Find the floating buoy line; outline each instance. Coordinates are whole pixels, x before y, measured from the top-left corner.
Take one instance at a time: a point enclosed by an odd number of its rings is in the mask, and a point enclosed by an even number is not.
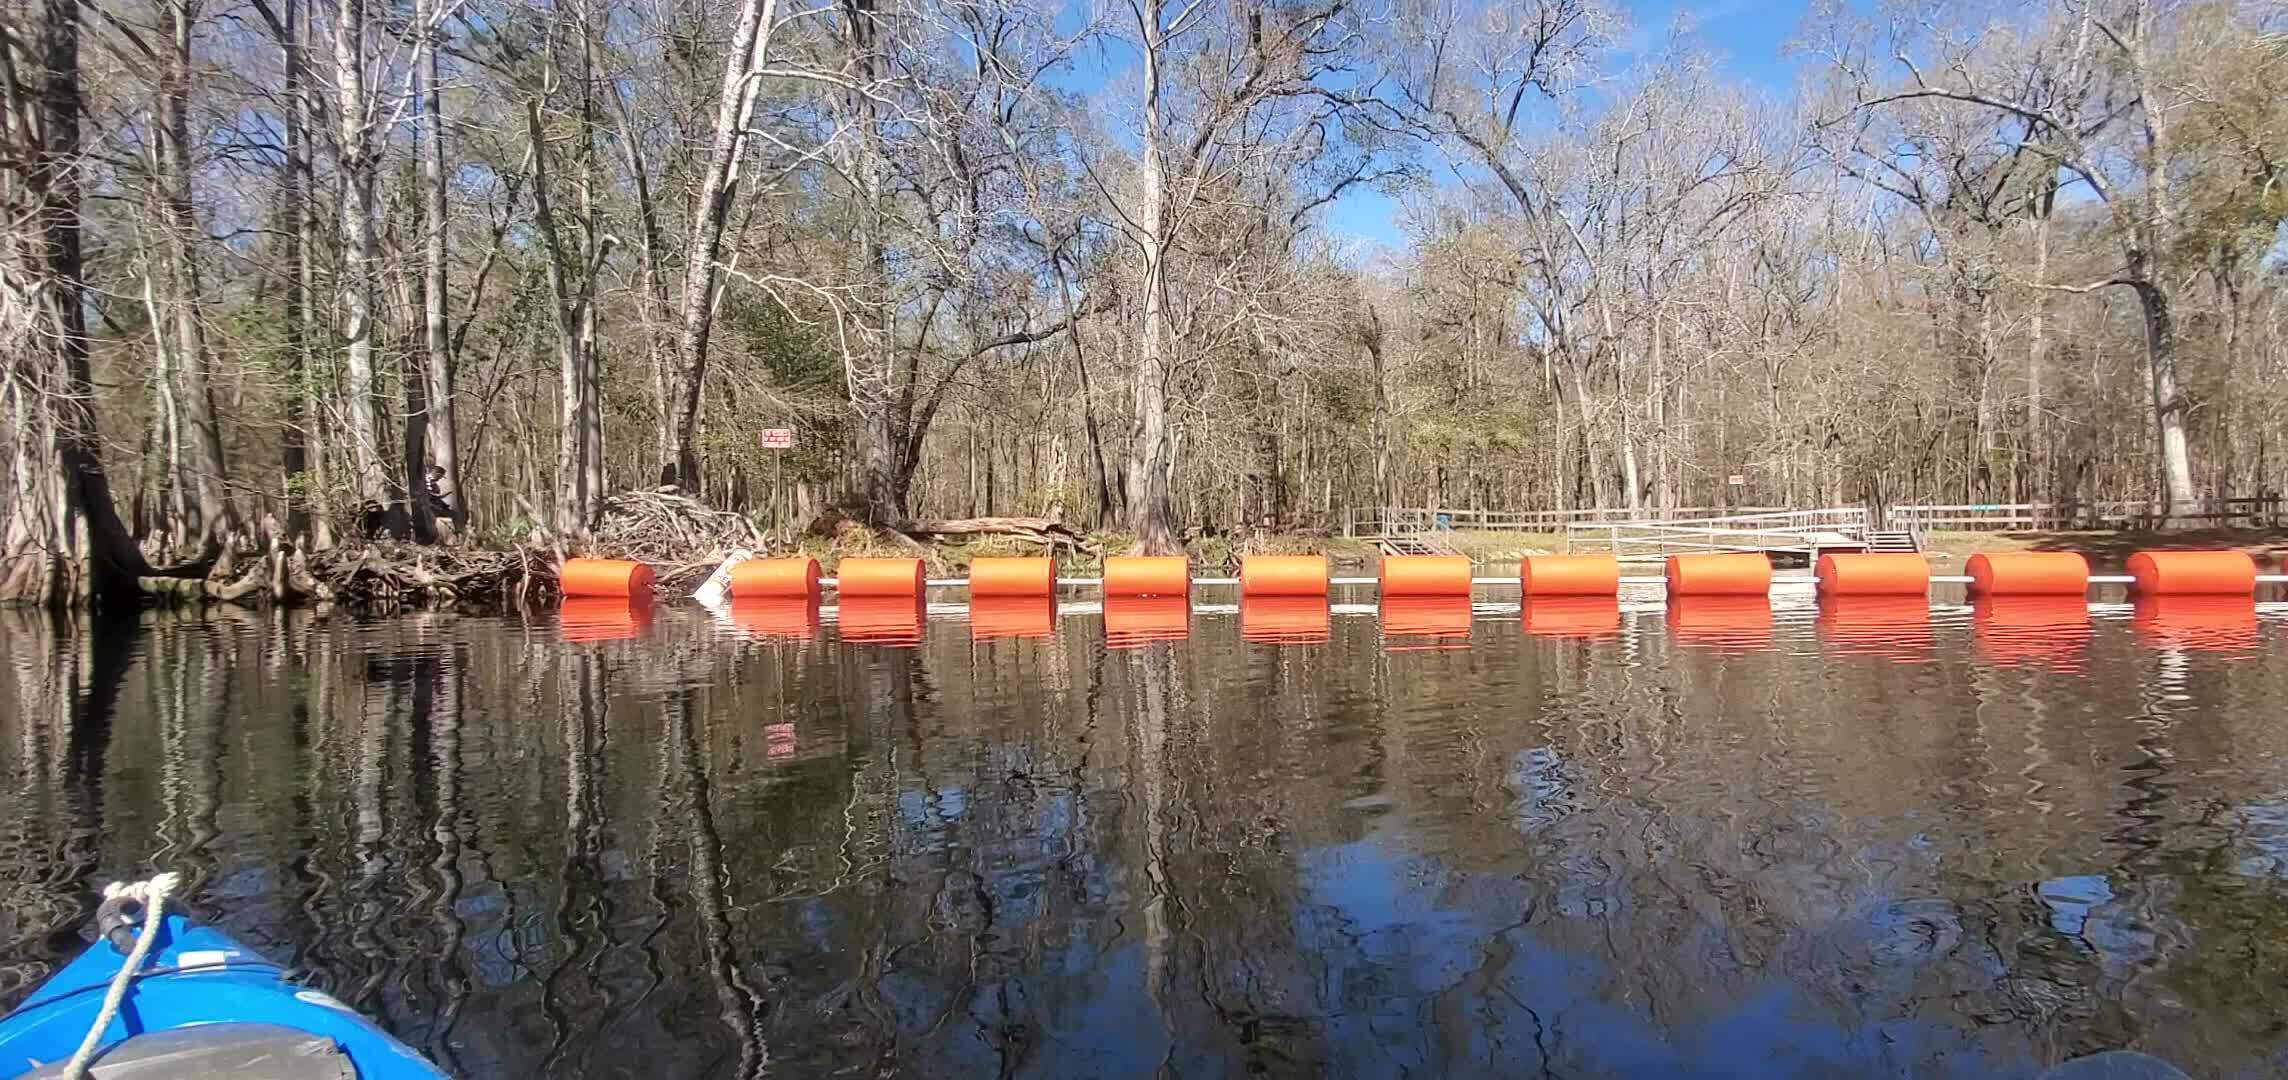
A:
[[[1244,556],[1237,577],[1194,577],[1184,557],[1110,557],[1098,577],[1058,576],[1052,558],[978,558],[965,578],[931,579],[919,558],[846,558],[830,577],[813,558],[733,558],[708,579],[696,598],[740,629],[763,637],[806,637],[824,622],[836,623],[845,642],[912,643],[930,616],[966,615],[977,638],[1045,636],[1060,613],[1099,612],[1114,645],[1183,638],[1196,614],[1237,613],[1248,640],[1275,642],[1323,640],[1331,614],[1378,614],[1386,636],[1467,637],[1473,619],[1489,615],[1521,617],[1529,633],[1588,636],[1618,631],[1624,593],[1645,598],[1682,638],[1737,644],[1768,634],[1774,598],[1807,591],[1817,599],[1822,626],[1851,641],[1928,624],[1932,585],[1962,585],[1971,602],[1974,625],[2041,633],[2087,619],[2092,586],[2124,586],[2141,625],[2254,632],[2255,594],[2263,585],[2288,583],[2288,575],[2261,573],[2255,559],[2240,551],[2139,551],[2129,558],[2124,575],[2097,575],[2077,552],[2033,552],[1973,554],[1961,575],[1934,575],[1925,557],[1912,553],[1830,553],[1819,556],[1810,575],[1777,575],[1764,553],[1714,552],[1670,555],[1658,575],[1630,575],[1612,555],[1537,555],[1521,558],[1516,576],[1480,576],[1466,556],[1384,556],[1374,576],[1335,576],[1324,555]],[[562,566],[561,631],[572,641],[633,637],[649,620],[655,573],[641,563],[573,558]],[[1375,603],[1330,602],[1337,589],[1374,588]],[[930,590],[965,589],[968,604],[930,604]],[[1516,587],[1515,602],[1476,600],[1474,596]],[[1060,592],[1083,594],[1059,605]]]

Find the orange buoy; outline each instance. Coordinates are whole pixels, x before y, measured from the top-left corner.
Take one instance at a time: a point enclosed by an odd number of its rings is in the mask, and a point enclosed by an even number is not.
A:
[[[1824,640],[1840,655],[1874,656],[1902,663],[1929,661],[1932,642],[1929,602],[1924,596],[1854,594],[1830,595],[1820,597],[1818,623]]]
[[[2242,551],[2138,551],[2127,561],[2127,571],[2134,579],[2132,590],[2137,596],[2182,595],[2212,595],[2253,596],[2258,569],[2254,558]]]
[[[2071,552],[2012,552],[2008,553],[1976,553],[1967,561],[1966,570],[1971,580],[1968,589],[1969,596],[2085,596],[2088,588],[2089,567],[2083,555]]]
[[[1381,559],[1379,588],[1381,596],[1432,597],[1467,597],[1471,594],[1472,565],[1466,556],[1385,556]]]
[[[734,593],[730,602],[730,618],[733,625],[752,637],[777,640],[803,640],[813,636],[819,624],[819,608],[816,596],[766,595],[742,595]]]
[[[1473,610],[1469,596],[1396,595],[1382,597],[1379,608],[1380,625],[1383,636],[1425,637],[1441,639],[1469,639],[1473,629]]]
[[[1187,597],[1176,595],[1115,595],[1105,596],[1103,611],[1106,642],[1110,648],[1133,648],[1157,641],[1183,640],[1188,637],[1191,615],[1190,603]]]
[[[1617,634],[1620,626],[1620,614],[1617,597],[1609,595],[1552,595],[1544,594],[1530,599],[1524,606],[1523,624],[1526,634],[1544,637],[1598,638]]]
[[[969,593],[971,597],[1050,597],[1054,595],[1056,581],[1054,560],[1046,557],[982,557],[971,560],[969,576]]]
[[[1680,644],[1731,651],[1752,651],[1770,648],[1772,615],[1768,599],[1737,594],[1702,594],[1673,595],[1668,599],[1666,616],[1672,634]]]
[[[654,571],[643,563],[621,560],[569,559],[562,564],[559,571],[560,590],[565,597],[632,597],[640,594],[649,597],[654,583]]]
[[[1930,573],[1928,562],[1922,555],[1910,553],[1838,553],[1821,555],[1816,564],[1817,590],[1821,596],[1909,596],[1927,599]]]
[[[570,642],[594,642],[637,638],[652,623],[653,609],[651,595],[647,592],[633,597],[573,597],[565,600],[559,610],[559,626],[564,639]]]
[[[2063,671],[2078,668],[2078,654],[2092,635],[2088,607],[2082,596],[2038,595],[1979,596],[1972,604],[1973,634],[1982,654],[1992,662],[2011,667],[2023,662],[2038,662]]]
[[[2139,637],[2152,646],[2187,649],[2250,650],[2258,647],[2261,639],[2253,600],[2213,594],[2155,594],[2138,596],[2134,606],[2133,625]]]
[[[1531,555],[1520,560],[1521,591],[1524,596],[1617,596],[1620,573],[1618,561],[1613,555]]]
[[[924,619],[924,600],[919,594],[909,595],[861,595],[841,598],[837,606],[838,637],[844,642],[882,645],[894,647],[910,647],[920,644]],[[904,560],[878,560],[895,562]]]
[[[1666,562],[1666,583],[1669,596],[1768,596],[1771,587],[1772,571],[1769,557],[1761,553],[1708,553],[1670,556]]]
[[[1240,586],[1242,596],[1306,596],[1323,597],[1329,592],[1327,562],[1323,555],[1303,556],[1248,556],[1241,559]]]
[[[926,588],[922,560],[909,558],[845,558],[837,566],[837,591],[840,597],[922,597]]]
[[[1125,556],[1104,559],[1102,587],[1105,596],[1154,596],[1185,597],[1189,594],[1190,574],[1187,560],[1181,556]]]
[[[809,557],[782,558],[745,560],[734,565],[729,573],[728,591],[731,598],[797,597],[814,598],[820,594],[820,569],[816,560]]]
[[[1258,594],[1243,597],[1240,606],[1242,638],[1251,642],[1274,643],[1314,643],[1328,640],[1329,612],[1323,596],[1283,594]]]
[[[971,634],[974,639],[1049,637],[1054,631],[1056,620],[1056,604],[1052,597],[1037,595],[989,595],[972,598],[969,609]]]

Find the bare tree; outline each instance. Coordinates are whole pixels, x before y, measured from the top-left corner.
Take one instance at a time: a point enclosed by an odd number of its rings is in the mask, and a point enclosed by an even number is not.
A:
[[[343,323],[345,400],[343,408],[355,493],[368,517],[381,513],[390,503],[389,483],[382,457],[376,381],[377,292],[380,263],[376,215],[376,185],[381,153],[374,134],[377,103],[368,93],[365,0],[337,0],[333,29],[337,174],[342,193],[339,226],[343,253],[339,302]]]
[[[1131,184],[1115,186],[1108,161],[1089,168],[1105,197],[1104,215],[1136,254],[1136,362],[1130,380],[1133,415],[1124,501],[1132,530],[1146,552],[1177,548],[1175,489],[1177,437],[1170,410],[1179,333],[1171,306],[1172,263],[1183,255],[1182,243],[1247,170],[1282,171],[1303,167],[1327,148],[1322,132],[1353,106],[1336,84],[1364,43],[1346,0],[1271,10],[1213,3],[1175,4],[1159,0],[1125,0],[1105,25],[1136,51],[1134,98],[1127,104],[1136,129],[1138,157]]]
[[[81,159],[80,7],[69,0],[46,0],[28,11],[33,23],[0,22],[0,221],[0,357],[5,357],[7,426],[10,433],[6,528],[0,539],[0,600],[131,608],[141,599],[138,578],[151,572],[115,510],[97,428],[83,293]]]
[[[661,428],[659,481],[697,492],[701,486],[696,443],[709,343],[715,315],[715,292],[720,270],[717,260],[739,188],[742,164],[750,137],[748,127],[764,77],[763,70],[778,23],[778,0],[743,0],[725,58],[708,156],[702,172],[685,255],[687,262],[680,305],[677,347],[666,384],[669,413]]]
[[[427,468],[409,471],[408,484],[416,514],[416,530],[433,530],[432,513],[441,514],[457,526],[466,521],[466,508],[461,499],[457,416],[451,343],[448,327],[449,288],[447,222],[447,173],[445,161],[439,34],[444,0],[420,0],[416,7],[418,41],[416,61],[421,109],[421,194],[423,349],[420,376],[426,413],[422,420]],[[437,506],[424,506],[433,497]]]
[[[568,250],[561,239],[551,201],[546,141],[538,102],[527,102],[527,119],[534,173],[535,216],[547,250],[546,271],[555,306],[560,378],[560,450],[558,459],[556,517],[560,529],[579,531],[594,525],[602,504],[601,386],[593,336],[593,308],[596,279],[617,240],[608,235],[597,236],[589,251]]]
[[[2032,42],[1998,30],[1957,35],[1927,19],[1893,45],[1892,59],[1905,75],[1896,88],[1878,88],[1870,71],[1840,49],[1834,54],[1857,88],[1858,108],[1880,108],[1922,100],[1997,112],[2021,124],[2026,148],[2083,186],[2105,206],[2121,258],[2117,268],[2086,284],[2041,285],[2081,293],[2124,287],[2135,296],[2142,316],[2163,517],[2191,513],[2195,495],[2186,425],[2188,404],[2179,371],[2177,322],[2167,262],[2180,239],[2181,217],[2170,172],[2176,92],[2162,77],[2160,16],[2154,0],[2090,1],[2058,6]]]

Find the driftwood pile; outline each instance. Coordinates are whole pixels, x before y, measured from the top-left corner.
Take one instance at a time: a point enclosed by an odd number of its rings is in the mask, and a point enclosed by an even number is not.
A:
[[[428,546],[388,542],[322,552],[311,561],[312,573],[331,599],[362,610],[387,612],[412,607],[519,608],[549,600],[557,593],[556,558],[550,551],[527,544],[507,550]]]
[[[186,582],[179,600],[238,602],[337,602],[365,611],[390,612],[412,607],[501,609],[550,604],[558,594],[557,568],[567,556],[630,559],[650,564],[663,591],[688,591],[735,550],[767,551],[770,546],[764,534],[744,515],[711,508],[669,487],[610,495],[594,532],[564,538],[536,529],[525,543],[506,549],[427,545],[371,539],[308,555],[273,543],[269,555],[225,584],[221,572],[206,582]],[[989,517],[909,523],[897,529],[875,530],[852,518],[830,512],[811,526],[812,532],[854,544],[890,543],[937,562],[930,542],[999,535],[1042,546],[1049,553],[1092,549],[1087,540],[1053,517]]]
[[[738,513],[713,509],[669,487],[651,490],[626,492],[606,498],[592,545],[598,556],[661,563],[737,549],[759,547],[764,539],[752,522]]]
[[[762,551],[766,539],[750,520],[737,513],[713,509],[671,487],[615,494],[604,501],[602,519],[584,547],[586,554],[598,557],[635,560],[651,565],[661,586],[678,588],[701,581],[734,550]]]

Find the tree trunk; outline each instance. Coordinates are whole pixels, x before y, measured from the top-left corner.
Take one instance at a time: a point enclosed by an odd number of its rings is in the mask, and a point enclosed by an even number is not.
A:
[[[0,155],[0,208],[15,225],[0,232],[0,361],[14,369],[7,386],[7,427],[14,437],[5,530],[0,530],[0,600],[32,601],[59,607],[82,601],[97,609],[133,610],[140,603],[139,577],[151,572],[116,512],[101,455],[84,317],[80,167],[79,11],[77,0],[41,0],[31,41],[17,40],[37,76],[9,89],[38,121],[37,130],[0,128],[17,140]]]
[[[1115,519],[1120,513],[1120,497],[1105,454],[1094,398],[1094,389],[1078,317],[1071,293],[1071,284],[1063,266],[1061,246],[1052,246],[1051,259],[1061,303],[1067,321],[1079,388],[1079,400],[1085,434],[1089,445],[1097,503],[1096,522],[1101,525]]]
[[[1171,250],[1165,190],[1161,74],[1163,42],[1159,20],[1160,3],[1147,3],[1143,27],[1142,190],[1136,212],[1143,262],[1143,322],[1139,361],[1133,376],[1134,432],[1127,474],[1129,526],[1147,555],[1177,551],[1172,494],[1173,451],[1166,396],[1168,378],[1165,261]]]
[[[1598,426],[1594,418],[1588,364],[1569,356],[1563,366],[1572,391],[1573,403],[1581,435],[1580,449],[1581,455],[1579,475],[1587,480],[1587,490],[1594,508],[1610,508],[1614,505],[1610,493],[1611,478],[1600,448]]]
[[[701,489],[696,445],[721,241],[736,193],[747,124],[760,83],[759,70],[766,58],[778,0],[745,0],[726,55],[711,146],[694,213],[681,306],[681,322],[676,360],[669,382],[670,411],[662,427],[660,481],[696,493]]]
[[[2026,437],[2031,478],[2024,494],[2032,502],[2052,501],[2049,463],[2050,457],[2045,434],[2044,370],[2047,348],[2047,283],[2050,249],[2050,226],[2056,191],[2055,184],[2048,184],[2034,205],[2034,288],[2028,300],[2031,306],[2028,328]]]
[[[194,0],[172,0],[168,68],[160,103],[163,130],[158,157],[160,195],[166,240],[163,250],[173,294],[163,308],[175,337],[171,367],[180,458],[174,462],[175,474],[188,482],[195,512],[197,536],[202,545],[223,542],[238,526],[227,483],[224,455],[212,397],[202,309],[203,293],[194,238],[201,233],[194,208],[191,179],[190,98],[192,26],[196,16]]]
[[[425,486],[429,419],[429,402],[424,374],[425,348],[408,341],[401,343],[397,351],[404,398],[404,423],[400,432],[399,461],[407,483],[403,502],[405,534],[419,544],[435,544],[441,539],[437,529],[438,519],[426,496]],[[409,294],[410,286],[401,281],[394,283],[399,294],[402,325],[411,328],[415,319],[415,298]]]
[[[2156,263],[2175,247],[2171,144],[2164,94],[2149,50],[2154,37],[2155,4],[2150,0],[2139,0],[2133,5],[2131,34],[2124,45],[2139,93],[2145,148],[2151,162],[2140,190],[2141,220],[2126,236],[2133,249],[2126,253],[2145,328],[2164,510],[2162,528],[2174,526],[2176,516],[2193,512],[2195,499],[2185,427],[2186,405],[2179,390],[2176,366],[2176,332],[2170,298],[2161,283]]]
[[[1665,328],[1658,299],[1654,301],[1650,329],[1651,394],[1653,403],[1652,439],[1653,501],[1661,516],[1666,516],[1676,505],[1671,473],[1671,456],[1669,450],[1673,436],[1671,429],[1670,392],[1665,370]]]
[[[283,55],[285,111],[284,132],[285,169],[281,181],[282,244],[284,249],[283,314],[288,387],[297,406],[308,400],[308,349],[315,313],[314,268],[310,265],[315,228],[311,206],[311,157],[308,101],[303,76],[306,54],[303,0],[285,0],[279,38]],[[310,537],[311,523],[306,428],[316,420],[314,410],[305,410],[296,422],[286,423],[281,440],[281,465],[284,476],[287,536],[299,542]]]
[[[462,497],[451,343],[448,331],[447,196],[438,48],[436,0],[426,0],[416,7],[421,36],[418,77],[421,81],[421,181],[424,345],[420,376],[426,405],[425,468],[408,471],[410,498],[425,525],[432,515],[449,519],[456,527],[465,523],[468,514]]]
[[[2150,387],[2155,420],[2164,519],[2161,527],[2171,527],[2179,516],[2195,511],[2195,498],[2185,424],[2186,405],[2179,387],[2176,365],[2176,334],[2169,298],[2157,283],[2142,280],[2134,287],[2141,309],[2147,345]]]
[[[669,381],[670,357],[675,353],[663,339],[675,317],[667,294],[666,250],[649,172],[638,147],[633,122],[618,79],[605,79],[605,85],[613,103],[619,143],[632,184],[640,240],[639,255],[642,300],[638,308],[646,349],[655,403],[662,417],[670,414]]]
[[[364,68],[365,0],[338,0],[334,41],[338,124],[338,166],[343,192],[341,212],[342,245],[341,302],[345,348],[346,415],[354,485],[364,516],[388,510],[389,486],[383,462],[375,396],[375,291],[379,257],[375,227],[375,163],[366,117],[367,99]]]
[[[535,216],[547,255],[546,269],[557,323],[559,370],[559,450],[555,506],[558,529],[573,533],[593,526],[603,505],[599,381],[592,346],[592,299],[595,279],[614,242],[608,236],[600,238],[582,265],[572,264],[553,213],[548,157],[538,102],[526,102],[526,123],[533,150]]]
[[[896,529],[907,523],[907,498],[913,463],[908,450],[913,441],[911,394],[915,388],[914,372],[908,369],[901,394],[889,289],[884,198],[887,166],[874,86],[881,64],[875,6],[870,0],[842,0],[844,46],[856,85],[844,95],[855,132],[848,166],[857,234],[851,265],[855,296],[847,319],[858,355],[850,358],[848,395],[860,417],[865,439],[862,495],[868,524]],[[985,465],[990,476],[990,447]]]
[[[575,328],[578,340],[579,407],[576,412],[583,455],[579,465],[579,487],[585,497],[581,509],[582,520],[591,524],[599,520],[607,491],[601,391],[601,351],[598,345],[598,313],[592,294],[608,245],[598,229],[603,217],[598,202],[596,141],[600,125],[595,96],[598,42],[601,24],[594,4],[583,2],[577,7],[580,28],[578,178],[580,208],[581,264],[587,268],[578,290]]]
[[[1379,509],[1392,506],[1390,389],[1385,352],[1385,330],[1379,311],[1370,305],[1366,312],[1368,323],[1365,341],[1374,384],[1374,496],[1379,517]]]

